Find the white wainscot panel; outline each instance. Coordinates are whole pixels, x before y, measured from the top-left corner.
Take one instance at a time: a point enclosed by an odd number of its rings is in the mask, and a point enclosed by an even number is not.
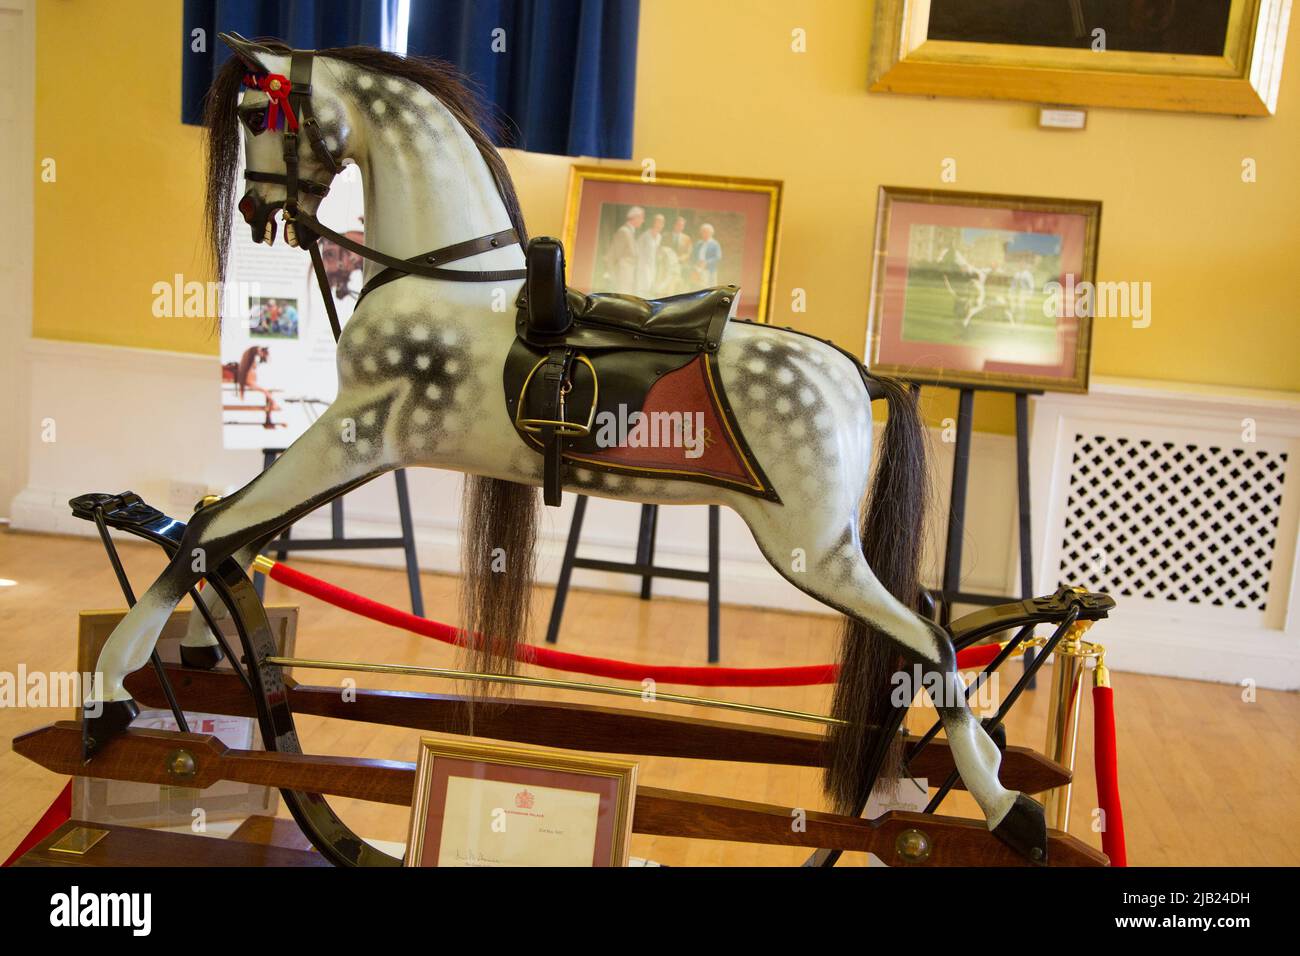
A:
[[[1295,617],[1297,528],[1300,505],[1300,395],[1103,380],[1086,396],[1049,395],[1035,401],[1031,456],[1035,495],[1034,528],[1038,548],[1037,589],[1041,594],[1065,583],[1111,593],[1119,605],[1111,618],[1092,633],[1108,650],[1107,660],[1113,667],[1149,673],[1289,689],[1300,687],[1300,638]]]

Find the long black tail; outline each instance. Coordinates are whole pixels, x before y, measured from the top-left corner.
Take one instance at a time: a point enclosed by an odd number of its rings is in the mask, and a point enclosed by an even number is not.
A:
[[[907,383],[872,376],[873,393],[886,397],[889,415],[878,454],[873,485],[861,522],[863,556],[882,585],[907,607],[916,609],[919,597],[919,569],[929,485],[925,438],[916,398]],[[824,787],[840,813],[857,814],[875,781],[897,778],[902,767],[902,749],[896,733],[888,743],[883,767],[879,761],[880,728],[891,726],[893,711],[890,698],[892,676],[905,664],[896,643],[866,622],[846,616],[841,645],[841,668],[832,703],[832,715],[846,721],[848,725],[833,725],[828,738],[829,757]]]

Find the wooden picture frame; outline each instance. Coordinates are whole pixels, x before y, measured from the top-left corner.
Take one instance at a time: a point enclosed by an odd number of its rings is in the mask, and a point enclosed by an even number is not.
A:
[[[627,866],[636,789],[637,763],[557,750],[448,740],[426,737],[421,741],[405,862],[407,866]]]
[[[986,99],[1006,99],[1055,104],[1164,110],[1265,117],[1276,112],[1292,0],[1228,0],[1223,50],[1217,55],[1071,47],[931,38],[931,4],[939,0],[877,0],[869,80],[870,91]]]
[[[563,234],[567,263],[566,284],[583,292],[613,292],[656,298],[713,286],[734,284],[740,288],[735,314],[736,318],[768,322],[778,245],[783,183],[777,180],[661,172],[648,179],[640,169],[576,165],[570,171]],[[636,230],[637,239],[653,227],[655,215],[664,217],[661,248],[668,248],[678,217],[686,220],[687,259],[678,264],[676,276],[644,282],[639,268],[635,275],[620,275],[608,258],[615,235],[623,224],[622,214],[637,206],[645,211],[644,225]],[[708,224],[723,256],[713,271],[697,270],[689,257],[700,247],[702,229]]]
[[[1075,309],[1077,290],[1094,286],[1101,213],[1101,202],[883,186],[879,192],[866,356],[870,369],[918,383],[1031,391],[1087,392],[1093,319],[1087,309]]]

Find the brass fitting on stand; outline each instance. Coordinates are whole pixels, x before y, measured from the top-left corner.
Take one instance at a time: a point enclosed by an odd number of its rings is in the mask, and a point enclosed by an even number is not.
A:
[[[1047,757],[1073,773],[1075,768],[1078,722],[1083,681],[1089,659],[1095,660],[1094,681],[1095,686],[1110,686],[1109,672],[1104,663],[1105,647],[1083,638],[1094,622],[1078,620],[1066,633],[1053,652],[1053,668],[1044,752]],[[1068,784],[1049,791],[1044,800],[1049,826],[1067,832],[1072,785]],[[1047,638],[1035,636],[1024,641],[1016,651],[1017,656],[1030,648],[1043,648],[1047,642]]]

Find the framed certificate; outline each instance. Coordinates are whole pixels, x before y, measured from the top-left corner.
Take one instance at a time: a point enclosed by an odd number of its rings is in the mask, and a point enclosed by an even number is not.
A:
[[[434,867],[627,866],[637,764],[551,750],[422,738],[405,865]]]

